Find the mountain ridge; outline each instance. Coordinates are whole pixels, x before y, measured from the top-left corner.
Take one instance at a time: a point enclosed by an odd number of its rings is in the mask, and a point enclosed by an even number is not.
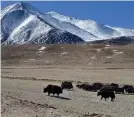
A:
[[[29,43],[42,44],[52,44],[52,42],[57,43],[83,43],[86,41],[93,41],[97,40],[108,39],[123,36],[134,36],[134,30],[119,28],[107,26],[102,24],[98,24],[98,23],[92,20],[81,20],[61,15],[55,12],[49,12],[45,14],[42,13],[38,10],[27,3],[19,2],[9,6],[2,10],[1,19],[1,24],[2,22],[1,29],[1,43],[6,44],[25,44]],[[122,34],[121,36],[120,32],[121,30]],[[49,38],[52,37],[52,39]]]
[[[88,20],[90,19],[86,20],[81,20],[77,18],[74,18],[66,16],[63,15],[53,11],[46,13],[53,17],[59,20],[69,22],[83,29],[84,30],[85,30],[94,34],[99,33],[97,36],[103,39],[112,38],[122,36],[134,36],[134,29],[127,29],[123,28],[113,27],[106,25],[98,23],[97,22],[93,20]],[[107,32],[108,33],[116,33],[110,36],[111,37],[105,36],[103,35],[103,31],[101,35],[101,32],[100,34],[101,30],[105,30],[109,31]],[[100,29],[100,30],[96,28],[99,27]],[[92,26],[92,30],[91,28]],[[129,31],[129,35],[128,33]],[[113,32],[111,32],[110,31],[111,31]],[[125,33],[122,33],[123,32]],[[102,35],[104,36],[101,36]]]

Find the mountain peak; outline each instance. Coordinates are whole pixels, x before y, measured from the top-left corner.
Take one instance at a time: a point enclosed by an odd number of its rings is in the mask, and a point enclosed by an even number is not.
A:
[[[27,4],[21,1],[20,1],[16,3],[16,5],[23,6],[25,4]]]
[[[27,4],[29,3],[20,2],[16,2],[18,3],[15,3],[7,7],[2,10],[2,15],[3,17],[6,13],[11,12],[16,10],[20,10],[24,9],[28,6],[31,6]]]
[[[21,1],[17,3],[16,4],[15,6],[23,9],[29,4]]]
[[[18,2],[14,4],[12,5],[14,5],[13,9],[16,10],[22,10],[20,9],[27,10],[25,9],[30,10],[37,10],[29,4],[21,1],[19,2]]]
[[[54,11],[51,11],[46,14],[56,14],[60,15],[60,14]]]
[[[14,11],[12,10],[24,9],[30,4],[22,2],[18,2],[8,7],[12,7],[11,10]]]
[[[63,14],[58,13],[54,11],[51,11],[45,14],[49,15],[54,18],[62,21],[69,22],[77,20],[77,18],[75,18],[63,15]]]
[[[48,37],[60,39],[68,39],[69,36],[74,35],[82,39],[82,40],[89,41],[97,40],[115,38],[113,37],[128,36],[134,36],[134,30],[119,28],[114,27],[110,27],[106,25],[100,24],[92,20],[80,20],[76,18],[66,16],[62,14],[52,11],[45,14],[44,14],[29,4],[24,2],[18,2],[14,4],[7,7],[3,10],[2,11],[1,15],[2,29],[2,38],[3,42],[8,41],[6,42],[10,42],[14,41],[16,43],[23,42],[30,40],[30,42],[37,41],[43,41],[40,43],[45,43],[44,42]],[[18,40],[18,42],[15,41]],[[68,33],[63,33],[66,32]],[[65,35],[67,36],[62,36]]]
[[[11,5],[3,9],[1,15],[1,19],[7,14],[14,11],[19,10],[24,10],[31,14],[40,14],[40,12],[35,8],[29,4],[21,1],[22,2],[18,2]]]

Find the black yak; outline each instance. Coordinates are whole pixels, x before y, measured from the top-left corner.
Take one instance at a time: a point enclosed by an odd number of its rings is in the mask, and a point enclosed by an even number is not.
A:
[[[114,88],[110,85],[105,85],[99,90],[102,91],[114,91]]]
[[[115,83],[111,83],[110,86],[114,89],[112,90],[117,91],[115,90],[119,88],[119,85]]]
[[[64,89],[69,89],[73,88],[73,86],[71,82],[67,81],[63,82],[62,81],[61,88]]]
[[[82,88],[82,85],[81,84],[77,84],[76,87],[78,88]]]
[[[133,88],[133,86],[131,85],[124,85],[125,90],[126,89],[129,88]]]
[[[81,88],[84,90],[89,91],[93,90],[91,89],[91,85],[90,85],[87,83],[83,83],[81,84],[77,84],[76,87]]]
[[[76,87],[81,88],[84,90],[89,91],[97,91],[99,88],[98,87],[93,85],[93,86],[87,83],[83,83],[81,84],[77,84]]]
[[[116,94],[122,94],[120,93],[124,94],[124,88],[123,87],[121,88],[116,88],[115,91]]]
[[[93,83],[92,86],[93,86],[95,90],[100,90],[104,85],[104,84],[97,82],[98,83]]]
[[[126,91],[127,93],[134,94],[134,88],[132,86],[131,88],[127,88]]]
[[[113,91],[99,91],[97,95],[98,96],[102,95],[101,96],[101,101],[104,97],[105,99],[105,100],[110,97],[112,102],[113,100],[114,102],[115,96],[115,95]]]
[[[42,92],[46,93],[47,91],[49,96],[52,92],[53,96],[55,94],[57,94],[59,98],[59,94],[63,93],[62,88],[59,86],[53,85],[49,85],[45,88],[43,89],[45,90]]]

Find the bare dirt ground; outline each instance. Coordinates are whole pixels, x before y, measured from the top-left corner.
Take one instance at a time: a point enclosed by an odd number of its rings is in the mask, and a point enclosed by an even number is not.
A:
[[[134,117],[134,95],[125,95],[117,94],[114,102],[101,100],[100,101],[100,97],[97,97],[97,92],[89,92],[81,90],[75,87],[75,86],[78,81],[91,83],[95,82],[110,83],[110,82],[117,83],[121,85],[126,84],[130,84],[134,85],[134,45],[124,46],[117,46],[95,45],[57,45],[41,46],[31,45],[29,46],[2,46],[2,67],[1,71],[2,79],[2,109],[1,111],[2,117],[82,117],[86,116],[93,117]],[[64,90],[63,94],[60,95],[60,98],[50,96],[50,97],[43,93],[43,88],[49,84],[55,84],[60,85],[62,81],[66,81],[67,80],[72,81],[75,89],[69,90]]]

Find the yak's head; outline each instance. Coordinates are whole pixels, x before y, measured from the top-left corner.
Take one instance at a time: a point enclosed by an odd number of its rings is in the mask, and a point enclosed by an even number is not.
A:
[[[43,92],[46,93],[48,91],[47,88],[44,88]]]

